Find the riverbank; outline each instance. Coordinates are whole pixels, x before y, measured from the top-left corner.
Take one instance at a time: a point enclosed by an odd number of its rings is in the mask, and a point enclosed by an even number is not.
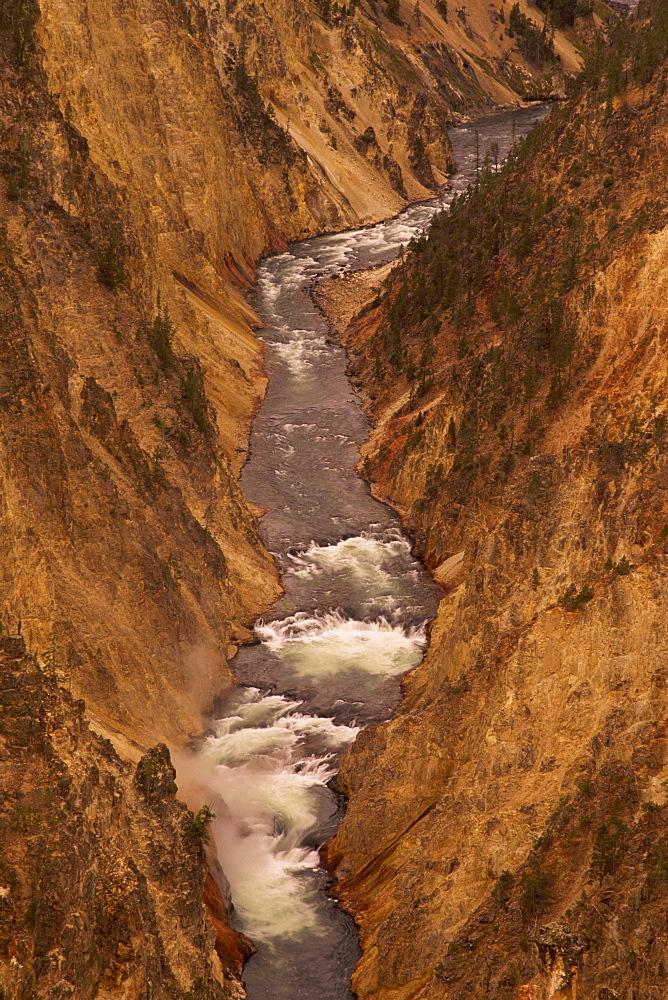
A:
[[[314,1000],[349,1000],[349,981],[358,953],[354,927],[322,891],[328,883],[316,850],[332,838],[340,819],[340,806],[328,786],[342,755],[364,725],[387,720],[400,703],[400,679],[420,662],[427,637],[426,623],[434,617],[442,592],[412,555],[396,514],[372,495],[356,468],[370,428],[347,376],[347,358],[311,297],[314,281],[323,275],[348,272],[338,300],[349,319],[368,295],[368,282],[380,283],[413,237],[423,232],[436,212],[472,181],[480,147],[504,151],[546,111],[534,107],[519,113],[493,116],[450,133],[460,152],[460,168],[440,200],[412,204],[400,215],[374,226],[308,239],[262,262],[253,307],[267,322],[259,337],[264,341],[268,390],[252,428],[250,458],[240,477],[244,496],[267,511],[261,522],[262,540],[278,562],[284,594],[254,631],[260,643],[240,649],[233,670],[243,688],[223,702],[211,736],[196,754],[179,762],[179,780],[217,814],[210,827],[220,862],[230,884],[238,925],[259,946],[244,972],[249,996]],[[407,748],[420,768],[423,747]]]
[[[178,756],[179,783],[195,806],[208,805],[216,815],[209,826],[219,862],[229,881],[237,924],[259,948],[243,974],[250,998],[350,1000],[349,981],[359,954],[354,924],[327,896],[328,877],[319,865],[318,848],[335,834],[342,804],[330,786],[339,760],[364,724],[387,719],[399,700],[399,678],[419,662],[426,640],[425,622],[434,616],[440,593],[416,560],[393,512],[373,498],[355,468],[369,427],[347,377],[345,351],[333,345],[327,324],[308,294],[316,275],[393,258],[429,222],[437,204],[421,202],[376,227],[323,236],[292,245],[289,251],[266,259],[260,267],[254,306],[268,324],[261,332],[269,381],[265,400],[253,424],[249,460],[242,473],[243,495],[266,510],[260,524],[263,541],[278,562],[284,594],[254,631],[260,643],[241,648],[232,666],[242,688],[221,702],[212,734],[196,754]]]
[[[323,313],[333,335],[340,343],[344,343],[343,336],[358,313],[375,298],[387,276],[398,263],[395,261],[364,270],[342,273],[316,283],[313,287],[311,293],[313,300]]]

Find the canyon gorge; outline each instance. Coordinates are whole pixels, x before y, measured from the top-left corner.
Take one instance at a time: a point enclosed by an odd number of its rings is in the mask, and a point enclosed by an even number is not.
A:
[[[664,0],[643,0],[627,19],[601,3],[412,2],[303,0],[0,0],[0,502],[2,589],[0,605],[0,998],[243,998],[343,996],[391,1000],[658,998],[665,994],[668,884],[665,637],[668,530],[666,450],[668,7]],[[297,958],[267,926],[300,911],[303,885],[336,931],[324,980],[308,980],[312,952]],[[256,753],[318,799],[295,818],[247,812],[247,799],[264,795]],[[298,876],[277,889],[251,851],[262,840],[281,841]],[[359,659],[334,676],[341,645]],[[250,889],[238,865],[258,868]]]

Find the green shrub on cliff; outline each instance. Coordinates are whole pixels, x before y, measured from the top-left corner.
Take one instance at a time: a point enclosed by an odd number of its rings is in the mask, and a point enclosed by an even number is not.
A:
[[[618,575],[628,575],[631,569],[631,565],[627,557],[623,556],[613,567],[613,572]]]
[[[207,430],[206,405],[206,399],[204,387],[203,374],[199,368],[193,368],[182,381],[181,385],[184,401],[199,431],[203,433]]]
[[[0,0],[0,30],[7,30],[11,31],[15,54],[19,65],[24,65],[27,60],[28,52],[34,29],[40,14],[40,9],[37,0]]]
[[[97,275],[99,282],[109,289],[114,290],[126,281],[125,260],[125,247],[120,226],[112,226],[108,232],[104,246],[100,253],[98,260]]]
[[[556,54],[553,44],[553,31],[549,31],[547,18],[544,23],[543,28],[539,28],[531,19],[520,10],[519,4],[515,3],[510,12],[508,33],[511,38],[516,36],[518,47],[527,60],[539,66],[556,58]]]
[[[167,372],[172,371],[176,364],[176,356],[172,348],[173,328],[169,315],[167,307],[160,311],[147,331],[147,337],[149,344],[155,353],[163,370]]]
[[[559,599],[559,603],[563,606],[565,610],[571,612],[581,610],[585,604],[592,600],[594,596],[594,592],[590,586],[586,585],[578,592],[567,592]]]
[[[520,880],[521,895],[520,900],[520,907],[525,918],[534,917],[542,913],[555,898],[554,888],[556,881],[556,876],[553,872],[543,870],[536,859],[532,859],[529,869],[522,874]]]
[[[219,996],[219,991],[206,984],[202,978],[198,976],[193,982],[191,988],[183,994],[183,1000],[212,1000]]]
[[[621,860],[626,851],[630,832],[621,817],[621,806],[618,799],[613,804],[610,815],[604,823],[598,828],[595,839],[589,869],[589,880],[602,882],[606,876],[614,874],[617,870]]]
[[[403,24],[400,14],[400,4],[399,0],[386,0],[387,6],[387,15],[389,20],[399,25]]]
[[[592,7],[592,0],[536,0],[536,5],[546,16],[555,27],[560,28],[573,25],[576,17],[591,13]]]
[[[499,877],[492,890],[491,895],[495,902],[504,909],[506,909],[514,883],[514,877],[510,871],[504,870]]]
[[[655,891],[663,885],[668,882],[668,838],[664,837],[656,844],[649,854],[647,860],[648,873],[647,876],[647,882],[650,892]]]
[[[638,6],[633,26],[623,19],[612,29],[607,45],[600,40],[589,48],[580,84],[600,93],[606,94],[609,100],[624,91],[629,84],[648,85],[668,57],[668,0],[641,0]]]
[[[212,819],[217,815],[206,805],[199,809],[193,817],[192,821],[187,831],[188,835],[193,838],[198,839],[204,843],[210,843],[210,835],[208,829],[208,825]]]

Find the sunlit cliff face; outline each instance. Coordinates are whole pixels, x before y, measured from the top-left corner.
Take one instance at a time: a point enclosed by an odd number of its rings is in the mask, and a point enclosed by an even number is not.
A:
[[[385,521],[351,471],[367,427],[361,416],[343,428],[335,404],[350,392],[341,372],[337,383],[313,378],[314,365],[332,354],[325,332],[300,320],[273,333],[272,381],[282,364],[298,381],[287,388],[314,412],[281,413],[277,427],[261,427],[276,476],[264,492],[238,483],[252,420],[266,388],[261,345],[251,330],[261,321],[245,299],[259,258],[301,236],[374,222],[433,192],[452,166],[445,126],[456,115],[519,99],[517,90],[469,59],[487,36],[495,54],[505,43],[486,2],[474,5],[469,24],[444,22],[426,1],[423,25],[395,26],[369,7],[328,26],[311,4],[144,0],[113,5],[99,0],[42,0],[29,46],[12,54],[11,29],[0,26],[2,166],[0,246],[0,336],[2,620],[6,631],[22,631],[39,665],[85,703],[93,726],[126,758],[145,761],[132,777],[104,743],[91,739],[82,764],[79,721],[62,722],[76,745],[53,724],[57,780],[46,752],[38,767],[15,778],[20,856],[20,893],[13,870],[0,873],[4,918],[23,923],[2,937],[25,949],[0,954],[3,989],[14,1000],[48,960],[50,974],[34,986],[37,996],[99,989],[128,1000],[206,992],[216,998],[240,995],[238,973],[245,946],[226,937],[224,902],[216,903],[216,936],[200,904],[204,877],[202,832],[173,800],[174,784],[166,748],[146,759],[145,750],[160,740],[181,748],[201,733],[215,697],[235,684],[227,662],[280,591],[268,545],[286,567],[286,603],[262,634],[259,690],[222,709],[219,727],[198,756],[179,765],[184,795],[217,811],[212,832],[227,867],[240,920],[264,947],[330,926],[331,911],[315,893],[314,847],[334,830],[335,802],[326,786],[335,761],[362,722],[397,703],[397,675],[418,661],[434,597],[392,524]],[[402,221],[330,239],[317,261],[310,249],[260,282],[279,300],[310,283],[316,271],[347,263],[368,265],[388,259],[436,209],[417,204]],[[62,779],[64,809],[53,812],[67,840],[87,849],[67,853],[67,906],[44,892],[38,826],[20,829],[38,781],[50,794]],[[90,906],[100,917],[106,951],[73,948],[72,930]],[[314,522],[284,502],[290,484],[307,484]],[[261,538],[247,498],[281,512]],[[336,983],[345,982],[357,944],[349,924],[337,925],[348,963]],[[112,776],[127,804],[140,796],[147,808],[122,810],[100,774]],[[64,951],[76,960],[91,955],[84,973],[52,958]],[[286,690],[267,696],[268,673],[275,670]],[[346,702],[332,721],[316,716],[338,699]],[[330,457],[340,452],[351,462],[342,479]],[[313,590],[319,601],[303,609],[300,588]],[[28,705],[28,728],[48,723]],[[270,294],[261,307],[270,324],[274,307]]]

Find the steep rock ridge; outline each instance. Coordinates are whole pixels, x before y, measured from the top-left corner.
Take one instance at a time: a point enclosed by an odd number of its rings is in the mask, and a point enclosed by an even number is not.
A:
[[[353,370],[375,425],[363,462],[378,494],[400,509],[421,553],[446,588],[425,662],[406,680],[404,704],[395,720],[363,733],[344,762],[340,779],[351,803],[329,855],[343,900],[359,922],[364,953],[353,982],[360,997],[399,998],[659,997],[663,994],[668,957],[665,938],[666,870],[666,568],[668,525],[665,446],[668,214],[666,201],[668,12],[664,2],[643,4],[609,49],[592,57],[586,75],[594,90],[557,112],[513,156],[505,173],[482,173],[478,189],[411,249],[384,289],[345,333]]]
[[[206,915],[202,900],[206,870],[201,825],[175,797],[175,775],[166,746],[157,745],[134,766],[122,762],[109,742],[91,732],[84,718],[84,702],[75,701],[41,672],[18,636],[0,638],[0,770],[2,793],[0,811],[0,993],[7,1000],[33,998],[154,997],[188,1000],[244,996],[238,976],[248,944],[228,930],[219,938]]]

